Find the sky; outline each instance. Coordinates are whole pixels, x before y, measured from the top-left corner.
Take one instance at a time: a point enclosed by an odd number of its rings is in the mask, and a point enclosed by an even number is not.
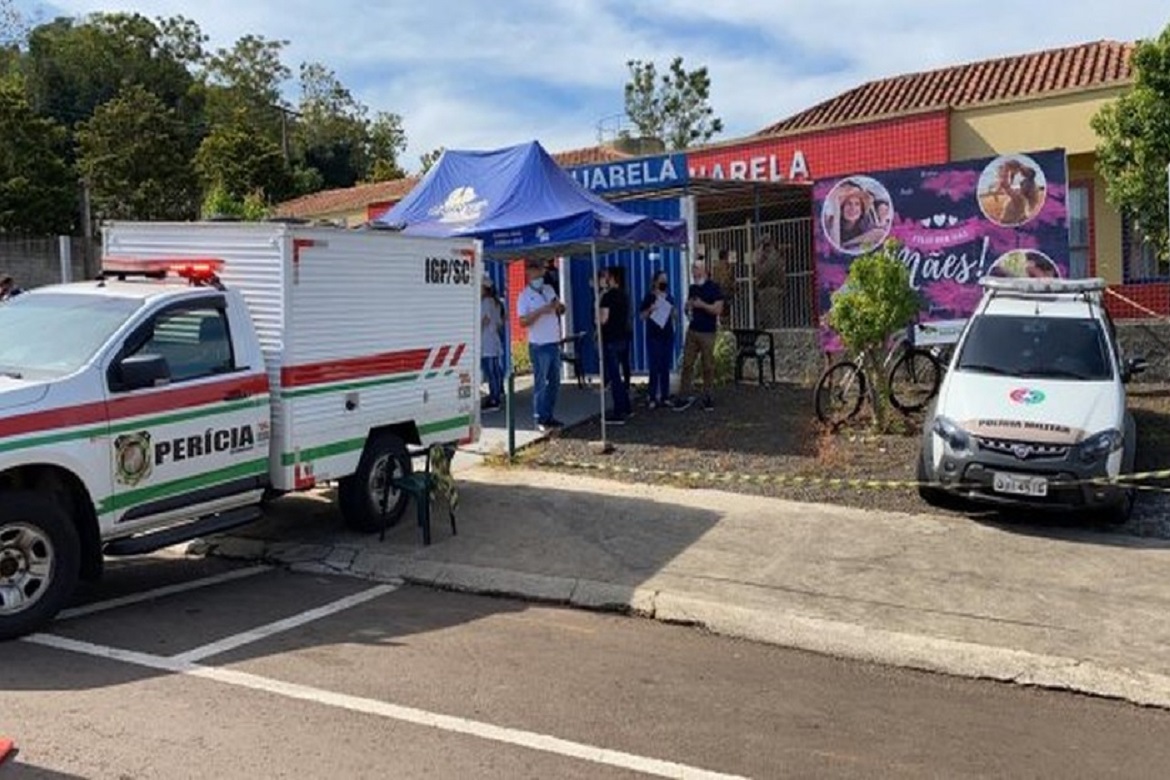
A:
[[[249,33],[290,41],[285,62],[295,71],[302,60],[326,63],[370,110],[401,113],[410,143],[402,164],[416,170],[420,154],[435,148],[488,149],[536,139],[552,152],[596,145],[600,129],[611,136],[621,120],[628,59],[651,60],[664,69],[676,55],[689,67],[708,66],[712,79],[711,104],[726,126],[718,140],[740,137],[868,80],[965,62],[1108,38],[1122,40],[1155,37],[1170,21],[1170,6],[1163,0],[1029,0],[1025,2],[890,0],[578,0],[203,0],[195,5],[187,0],[53,0],[52,4],[17,0],[18,7],[39,8],[43,18],[103,11],[136,11],[150,17],[184,15],[195,19],[217,48]]]

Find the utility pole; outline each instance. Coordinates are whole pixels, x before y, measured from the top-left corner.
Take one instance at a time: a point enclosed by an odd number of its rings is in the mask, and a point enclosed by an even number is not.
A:
[[[289,116],[302,117],[301,113],[293,110],[282,104],[275,104],[272,106],[281,112],[281,139],[283,153],[286,165],[291,165],[291,156],[288,121]]]

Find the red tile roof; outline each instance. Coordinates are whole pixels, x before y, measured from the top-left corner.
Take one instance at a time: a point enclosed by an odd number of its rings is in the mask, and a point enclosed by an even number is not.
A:
[[[994,103],[1035,98],[1061,92],[1071,92],[1123,85],[1132,80],[1130,64],[1134,43],[1104,40],[1095,42],[977,62],[868,82],[763,129],[756,136],[785,134],[823,127],[854,123],[934,110],[964,108]]]
[[[336,214],[340,212],[355,212],[377,203],[394,203],[406,196],[418,181],[417,177],[358,185],[354,187],[328,190],[310,194],[278,205],[274,216],[301,218],[310,218]]]
[[[357,212],[372,204],[395,203],[405,197],[419,181],[420,177],[409,177],[405,179],[361,185],[313,193],[278,205],[275,210],[275,217],[313,218],[345,212]],[[595,146],[551,154],[560,167],[568,167],[617,161],[627,159],[632,156],[608,146]]]
[[[602,145],[554,153],[550,156],[562,167],[570,167],[620,161],[628,159],[632,156],[609,146]]]

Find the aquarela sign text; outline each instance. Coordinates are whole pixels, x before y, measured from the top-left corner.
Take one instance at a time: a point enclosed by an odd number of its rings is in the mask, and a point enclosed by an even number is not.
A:
[[[808,163],[802,150],[796,149],[790,157],[773,153],[734,158],[726,162],[715,162],[709,167],[701,164],[690,167],[690,175],[695,178],[702,178],[774,182],[793,181],[808,181],[811,176]]]
[[[686,154],[670,154],[637,158],[616,162],[567,168],[567,172],[583,187],[600,194],[627,191],[657,189],[686,185],[689,180]]]

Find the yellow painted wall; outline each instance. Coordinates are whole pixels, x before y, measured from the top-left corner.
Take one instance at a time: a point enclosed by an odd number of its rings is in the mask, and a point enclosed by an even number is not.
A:
[[[1104,105],[1122,94],[1123,89],[1110,89],[952,111],[950,122],[951,159],[956,160],[971,159],[1021,151],[1064,148],[1069,156],[1069,181],[1091,180],[1094,217],[1094,251],[1097,263],[1097,273],[1111,283],[1122,282],[1122,254],[1121,215],[1106,200],[1104,182],[1094,169],[1094,154],[1097,138],[1090,125],[1091,118]]]

